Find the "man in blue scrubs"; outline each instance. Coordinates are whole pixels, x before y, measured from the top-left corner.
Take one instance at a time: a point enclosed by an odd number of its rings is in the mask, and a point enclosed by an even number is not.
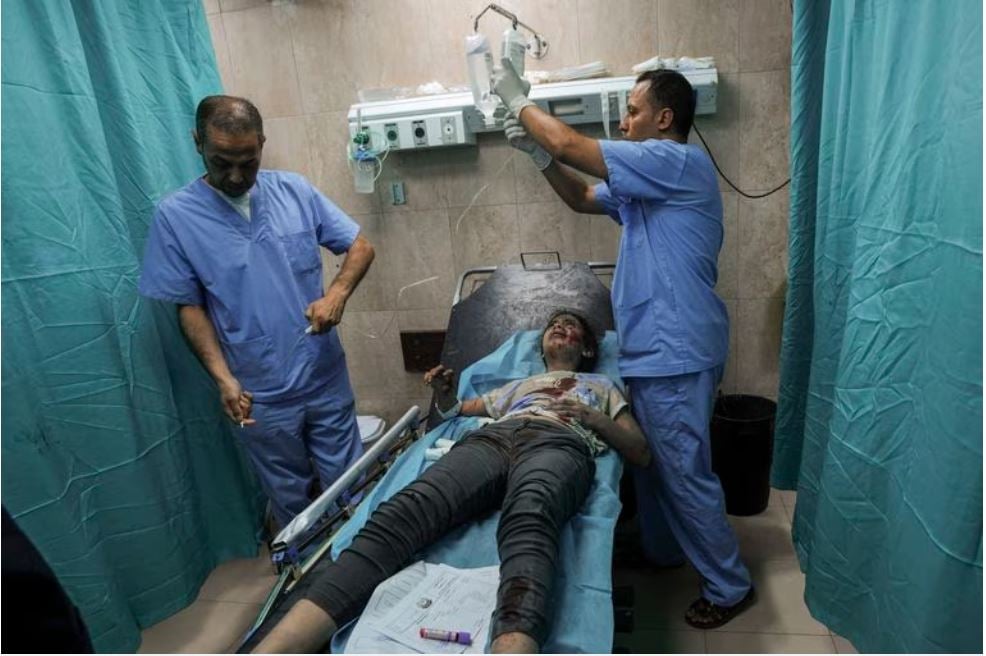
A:
[[[211,96],[200,101],[193,137],[207,173],[160,201],[147,241],[139,290],[142,295],[178,305],[179,323],[191,346],[217,384],[223,409],[233,422],[282,527],[307,506],[319,482],[326,488],[363,453],[346,362],[336,329],[348,300],[370,265],[375,253],[356,223],[298,174],[260,169],[264,138],[261,114],[249,100],[225,96]],[[320,244],[336,254],[347,253],[340,270],[328,289],[323,291]]]
[[[722,626],[754,601],[750,575],[740,560],[736,538],[726,518],[720,482],[711,470],[709,423],[728,348],[728,319],[724,302],[716,295],[717,260],[723,237],[722,208],[715,169],[705,152],[687,143],[696,105],[690,83],[676,71],[644,72],[632,90],[620,126],[625,141],[597,140],[585,137],[538,108],[526,96],[529,87],[505,60],[493,86],[513,115],[504,126],[511,145],[528,153],[561,198],[576,212],[611,215],[623,228],[612,292],[620,348],[619,367],[630,392],[635,416],[645,433],[653,456],[650,467],[634,471],[645,554],[657,565],[675,565],[686,557],[703,577],[702,596],[689,607],[684,619],[700,629]],[[592,186],[560,162],[606,181]]]

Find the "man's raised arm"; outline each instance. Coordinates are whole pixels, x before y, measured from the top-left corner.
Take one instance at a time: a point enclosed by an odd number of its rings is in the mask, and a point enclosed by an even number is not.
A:
[[[533,140],[547,151],[550,155],[563,163],[601,179],[608,179],[609,173],[598,140],[586,137],[542,110],[526,96],[530,86],[519,77],[508,59],[503,59],[502,64],[503,68],[494,75],[494,90],[511,112],[520,122]]]

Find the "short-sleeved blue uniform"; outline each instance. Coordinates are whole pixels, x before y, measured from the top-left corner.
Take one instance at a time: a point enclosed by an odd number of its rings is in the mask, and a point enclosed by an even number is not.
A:
[[[736,538],[726,519],[721,486],[711,467],[709,425],[716,391],[728,352],[728,317],[725,305],[715,292],[718,254],[723,240],[722,205],[715,171],[707,155],[697,147],[669,140],[599,141],[608,172],[608,180],[595,186],[596,201],[624,228],[611,292],[620,345],[619,368],[630,391],[634,414],[646,434],[653,456],[650,468],[634,470],[645,553],[660,565],[680,560],[683,553],[704,577],[703,596],[716,604],[731,605],[740,601],[750,588],[750,576],[739,558]]]
[[[158,205],[147,242],[139,290],[143,296],[178,304],[204,306],[213,324],[227,364],[245,391],[253,392],[255,425],[235,429],[244,443],[282,526],[307,505],[316,479],[308,458],[314,461],[323,486],[328,486],[363,452],[355,419],[355,407],[342,347],[335,329],[316,335],[304,333],[309,324],[303,313],[309,304],[324,295],[319,244],[338,254],[348,250],[359,233],[359,226],[299,174],[262,170],[250,192],[250,218],[245,219],[201,177],[165,198]]]

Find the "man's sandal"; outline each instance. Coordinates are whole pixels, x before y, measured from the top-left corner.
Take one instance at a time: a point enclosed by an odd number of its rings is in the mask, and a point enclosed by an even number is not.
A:
[[[693,603],[686,612],[684,620],[690,625],[699,629],[714,629],[727,623],[755,602],[755,592],[752,586],[748,592],[741,601],[731,606],[721,606],[713,603],[704,598],[700,598]]]

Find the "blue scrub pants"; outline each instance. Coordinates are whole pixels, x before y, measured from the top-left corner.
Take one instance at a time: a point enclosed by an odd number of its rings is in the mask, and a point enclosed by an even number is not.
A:
[[[288,401],[271,403],[254,403],[251,415],[257,423],[234,429],[239,435],[263,487],[271,502],[276,520],[282,528],[296,515],[308,506],[317,479],[325,490],[353,463],[362,455],[363,450],[356,419],[355,404],[350,393],[341,398],[330,391],[331,387],[320,393]]]
[[[724,498],[718,477],[712,472],[709,428],[715,392],[722,373],[722,366],[703,371],[679,376],[625,379],[631,394],[633,412],[648,441],[652,456],[651,464],[646,468],[633,468],[644,552],[656,565],[672,565],[687,559],[703,577],[702,596],[715,604],[729,606],[738,603],[750,589],[751,581],[748,571],[740,560],[736,537],[726,517]]]

